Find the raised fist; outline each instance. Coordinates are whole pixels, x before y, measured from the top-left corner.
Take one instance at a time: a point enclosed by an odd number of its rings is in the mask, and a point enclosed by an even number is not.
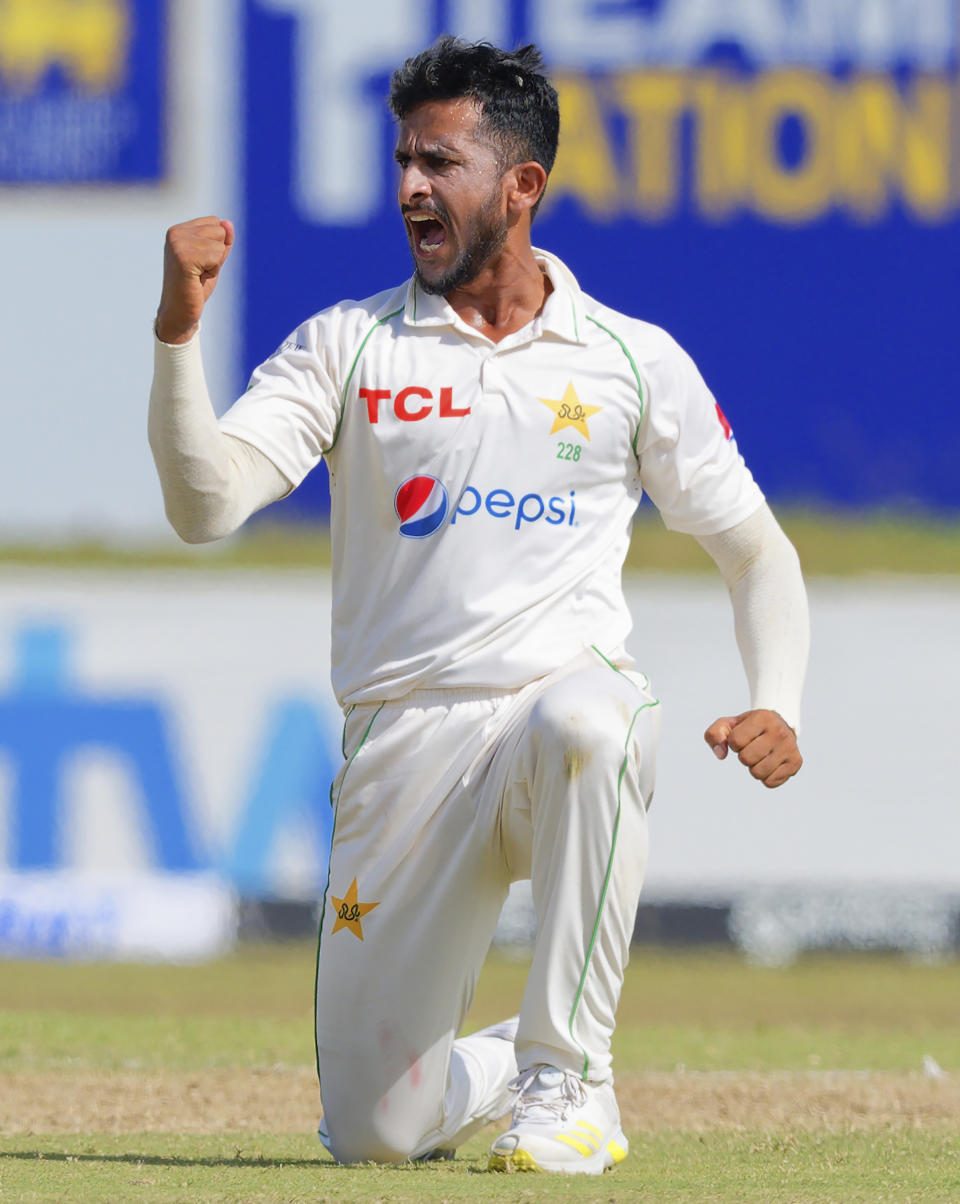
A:
[[[234,230],[232,222],[209,215],[176,225],[168,230],[165,243],[162,293],[155,326],[157,337],[163,342],[173,344],[186,343],[196,332],[203,309],[215,287],[219,273],[234,241]]]

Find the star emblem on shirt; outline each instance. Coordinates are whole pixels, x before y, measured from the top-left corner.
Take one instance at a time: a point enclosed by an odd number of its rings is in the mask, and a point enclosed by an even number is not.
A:
[[[552,435],[570,426],[590,441],[590,436],[587,420],[604,407],[581,404],[571,381],[566,387],[562,398],[558,400],[543,398],[537,399],[554,412],[555,417],[550,433]]]
[[[358,901],[358,885],[356,877],[346,892],[343,898],[332,897],[332,902],[337,917],[332,930],[332,934],[342,929],[349,929],[358,939],[363,940],[363,933],[361,923],[362,918],[379,905],[378,902],[363,903]]]

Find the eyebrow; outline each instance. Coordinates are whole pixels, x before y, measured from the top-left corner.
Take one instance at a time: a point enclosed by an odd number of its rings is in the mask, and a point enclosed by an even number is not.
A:
[[[422,157],[435,157],[452,158],[462,156],[462,151],[454,147],[445,145],[441,143],[429,143],[419,147],[417,151]],[[394,152],[394,159],[399,161],[401,157],[410,157],[412,152],[402,148],[398,145]]]

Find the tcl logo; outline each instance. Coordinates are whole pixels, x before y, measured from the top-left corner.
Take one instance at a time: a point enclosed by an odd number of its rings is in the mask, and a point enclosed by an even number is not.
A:
[[[421,421],[435,410],[440,418],[461,418],[470,414],[470,407],[459,408],[454,405],[452,387],[441,387],[435,408],[433,392],[423,386],[411,385],[400,390],[394,395],[390,389],[359,388],[359,397],[366,402],[369,422],[374,425],[379,421],[382,403],[392,403],[393,412],[397,419],[407,422]]]

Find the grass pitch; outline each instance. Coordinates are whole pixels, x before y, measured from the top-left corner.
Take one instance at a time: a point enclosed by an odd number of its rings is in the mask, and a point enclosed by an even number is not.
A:
[[[246,948],[223,962],[191,967],[3,963],[0,967],[0,1201],[536,1200],[704,1202],[960,1201],[960,1022],[957,1015],[960,964],[914,965],[899,959],[819,956],[780,971],[750,966],[733,954],[671,954],[636,951],[625,988],[615,1048],[619,1098],[632,1152],[622,1167],[601,1179],[486,1175],[487,1134],[471,1141],[452,1164],[337,1168],[323,1154],[313,1134],[320,1106],[312,1066],[311,994],[313,948],[299,945]],[[479,1027],[517,1008],[526,965],[495,958],[485,968],[468,1028]]]

